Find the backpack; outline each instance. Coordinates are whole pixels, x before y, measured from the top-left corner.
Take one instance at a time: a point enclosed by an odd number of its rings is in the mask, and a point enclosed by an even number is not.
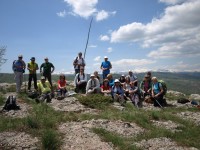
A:
[[[166,95],[167,91],[167,86],[165,82],[166,81],[160,80],[158,80],[158,83],[161,83],[163,90],[163,95]],[[159,87],[159,84],[158,85]],[[159,88],[160,90],[160,87]]]
[[[12,66],[12,70],[15,71],[16,71],[16,69],[15,64],[17,60],[14,60]]]
[[[21,107],[16,104],[16,97],[12,95],[7,97],[4,107],[3,108],[3,109],[8,111],[11,110],[19,110],[20,108]]]
[[[34,99],[38,97],[40,95],[35,91],[31,91],[27,93],[28,97],[32,99]]]

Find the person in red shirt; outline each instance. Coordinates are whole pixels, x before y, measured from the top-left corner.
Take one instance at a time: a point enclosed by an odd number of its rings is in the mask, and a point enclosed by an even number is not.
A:
[[[65,79],[65,75],[60,75],[58,82],[58,91],[60,94],[60,96],[65,97],[65,95],[67,92],[66,85],[67,83]]]
[[[109,80],[108,79],[104,79],[103,83],[101,87],[101,93],[102,93],[106,96],[110,95],[111,97],[111,87],[109,85]]]

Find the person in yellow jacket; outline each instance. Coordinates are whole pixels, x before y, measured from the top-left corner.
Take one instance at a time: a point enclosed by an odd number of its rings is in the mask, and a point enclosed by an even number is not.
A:
[[[34,82],[34,87],[36,91],[37,89],[37,77],[36,70],[40,69],[38,68],[38,64],[36,63],[35,62],[35,57],[32,57],[30,60],[32,61],[28,63],[27,68],[29,70],[29,74],[28,87],[28,91],[32,90],[31,89],[31,83],[33,79]]]
[[[39,101],[43,102],[44,101],[46,100],[46,102],[50,102],[52,98],[53,94],[52,95],[53,91],[52,87],[49,82],[48,80],[47,82],[44,76],[42,76],[40,81],[37,85],[38,89],[38,94],[40,95],[39,97]]]

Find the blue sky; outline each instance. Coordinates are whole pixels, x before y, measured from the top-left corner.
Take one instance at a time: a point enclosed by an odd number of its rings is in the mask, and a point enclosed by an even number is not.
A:
[[[86,72],[90,73],[96,70],[102,72],[99,68],[104,56],[108,56],[113,66],[111,72],[132,70],[136,72],[142,72],[150,70],[156,71],[158,70],[181,71],[200,71],[200,63],[199,59],[200,53],[200,0],[0,0],[0,46],[8,46],[4,57],[9,60],[2,66],[0,72],[8,73],[12,73],[12,63],[21,53],[24,57],[24,61],[28,63],[31,57],[36,57],[36,62],[40,65],[44,62],[44,58],[48,57],[50,62],[54,63],[55,69],[55,73],[73,73],[73,67],[72,63],[78,52],[84,52],[90,21],[93,16],[92,26],[86,56]]]

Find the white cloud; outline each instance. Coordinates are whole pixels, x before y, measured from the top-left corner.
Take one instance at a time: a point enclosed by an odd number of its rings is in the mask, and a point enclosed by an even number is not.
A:
[[[90,17],[93,13],[97,12],[97,9],[95,8],[96,4],[97,6],[98,0],[64,0],[64,2],[67,2],[72,8],[73,13],[84,18],[86,18]]]
[[[139,69],[140,68],[144,67],[144,68],[148,65],[156,63],[156,61],[155,60],[139,59],[120,59],[122,60],[113,61],[111,62],[113,67],[112,70],[115,72],[124,71],[133,70],[137,68]]]
[[[100,40],[103,41],[109,41],[110,40],[109,36],[105,35],[100,35]]]
[[[112,12],[108,12],[104,10],[102,10],[98,12],[96,16],[96,20],[99,21],[106,19],[111,15],[115,15],[116,13],[116,11]]]
[[[66,11],[64,9],[64,11],[56,13],[59,17],[65,17],[66,15]]]
[[[169,5],[173,5],[181,3],[188,1],[192,1],[190,0],[159,0],[159,2],[165,3]]]
[[[110,46],[107,51],[109,53],[113,52],[113,50]]]
[[[89,45],[90,48],[96,48],[98,46],[96,45]]]
[[[200,16],[199,18],[200,10],[200,0],[189,0],[184,3],[178,5],[168,6],[160,18],[154,18],[150,23],[144,24],[136,22],[122,26],[117,30],[113,31],[111,34],[111,42],[136,42],[140,43],[144,47],[150,47],[155,49],[147,55],[150,57],[159,58],[181,57],[185,57],[198,56],[200,55],[200,45],[199,47],[200,39]]]
[[[100,61],[101,57],[102,56],[98,56],[94,58],[94,61]]]

